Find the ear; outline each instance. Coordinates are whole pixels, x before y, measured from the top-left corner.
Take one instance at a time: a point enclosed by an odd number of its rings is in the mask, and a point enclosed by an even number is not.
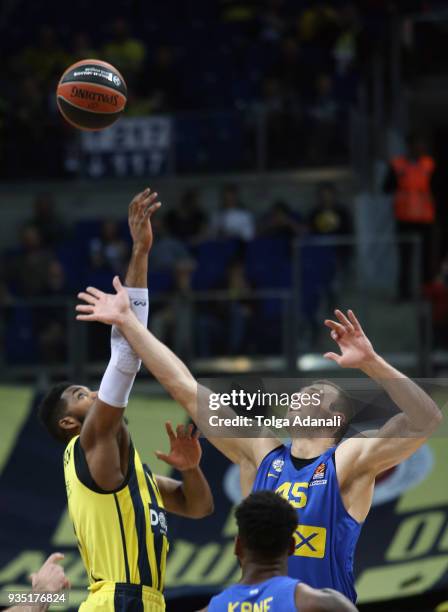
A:
[[[69,431],[74,429],[79,428],[80,424],[79,420],[71,416],[66,416],[59,420],[58,424],[60,428]]]
[[[288,556],[292,556],[294,554],[296,546],[296,543],[294,537],[291,537],[288,552]]]
[[[241,541],[238,535],[235,537],[234,544],[234,553],[240,560],[242,553],[242,548]]]

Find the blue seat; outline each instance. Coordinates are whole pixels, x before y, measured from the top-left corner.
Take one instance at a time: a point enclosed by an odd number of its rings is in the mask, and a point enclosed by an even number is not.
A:
[[[236,253],[239,245],[238,241],[232,240],[223,241],[215,240],[203,242],[194,249],[194,254],[197,264],[193,277],[193,288],[196,290],[206,290],[218,287],[224,283],[227,269],[229,262]]]
[[[291,286],[291,270],[291,260],[288,241],[280,238],[257,238],[248,244],[246,254],[246,272],[249,279],[257,288],[287,288]]]

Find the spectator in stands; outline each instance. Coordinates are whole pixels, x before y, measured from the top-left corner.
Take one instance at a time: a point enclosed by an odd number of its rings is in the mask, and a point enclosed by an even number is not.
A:
[[[244,261],[237,257],[230,264],[226,274],[225,282],[220,286],[215,288],[226,292],[230,300],[217,301],[206,304],[204,308],[199,307],[197,314],[199,322],[197,326],[198,352],[200,357],[208,357],[222,353],[230,355],[236,355],[250,352],[253,347],[249,343],[255,343],[255,335],[251,333],[256,304],[251,298],[252,286],[246,276]]]
[[[90,258],[92,267],[98,270],[104,268],[109,269],[113,274],[124,275],[126,268],[129,249],[127,244],[124,239],[120,236],[119,225],[115,220],[105,220],[102,225],[100,236],[91,240],[90,245]]]
[[[119,17],[113,24],[111,41],[106,44],[103,49],[103,58],[115,66],[123,75],[130,86],[134,87],[139,76],[141,75],[144,63],[146,51],[144,44],[139,40],[131,35],[129,23],[125,20]]]
[[[65,359],[67,342],[67,319],[68,315],[67,311],[59,302],[55,302],[53,305],[49,304],[41,308],[36,308],[35,325],[38,332],[39,345],[42,360],[47,363],[54,363]],[[58,260],[54,259],[49,262],[45,283],[42,289],[42,297],[51,298],[63,298],[69,296],[71,293],[67,285],[64,269]]]
[[[150,319],[150,327],[154,334],[162,341],[167,343],[185,359],[189,360],[191,356],[191,351],[194,344],[193,331],[193,318],[192,303],[190,299],[192,292],[192,277],[195,267],[195,262],[190,258],[186,257],[175,262],[173,272],[173,288],[167,301],[162,307],[155,310]],[[156,242],[151,253],[151,268],[153,268],[153,255]],[[152,220],[153,226],[156,216]]]
[[[50,82],[58,78],[67,65],[69,57],[59,41],[55,30],[50,25],[43,25],[39,28],[36,42],[26,47],[13,61],[13,69],[16,74],[24,76],[28,75],[38,80],[41,86],[48,86]]]
[[[286,202],[279,200],[272,205],[266,214],[262,217],[258,226],[258,231],[259,235],[274,237],[289,240],[302,234],[305,228],[299,215],[293,211]]]
[[[222,195],[222,205],[220,211],[212,218],[211,227],[211,231],[213,235],[219,238],[234,238],[246,242],[253,239],[255,231],[255,225],[253,215],[250,211],[246,210],[239,202],[239,196],[237,187],[232,184],[228,184],[223,188]]]
[[[65,228],[60,217],[56,212],[54,199],[51,193],[42,192],[37,196],[33,204],[33,215],[28,224],[35,226],[39,231],[42,237],[43,243],[47,246],[51,246],[63,240],[65,235]]]
[[[311,209],[308,220],[308,225],[311,233],[315,235],[326,236],[330,236],[347,235],[352,233],[353,229],[351,216],[346,206],[345,206],[338,201],[336,186],[333,183],[328,182],[319,184],[317,191],[317,204]]]
[[[285,6],[285,0],[267,0],[265,9],[261,11],[259,16],[260,30],[260,38],[265,41],[272,42],[276,42],[280,40],[286,29],[287,25]]]
[[[150,265],[151,271],[165,271],[174,270],[176,266],[179,262],[192,259],[184,243],[170,233],[167,227],[164,219],[160,216],[155,216],[152,220],[153,230],[154,228],[155,241],[151,253],[151,261]]]
[[[413,234],[421,240],[421,266],[425,283],[434,276],[434,253],[436,210],[434,194],[436,181],[436,166],[434,158],[428,153],[428,146],[425,138],[420,134],[414,133],[408,139],[408,154],[393,157],[390,163],[388,172],[383,185],[384,192],[393,196],[394,210],[398,235],[407,240],[399,243],[400,254],[399,297],[404,300],[409,299],[412,293],[411,286],[412,276],[409,271],[414,247],[409,241]]]
[[[423,289],[423,293],[426,298],[431,303],[432,309],[433,335],[435,346],[438,348],[446,348],[448,341],[448,256],[444,258],[437,274],[433,280],[425,284]]]
[[[331,6],[331,3],[324,0],[316,0],[305,10],[300,15],[298,21],[298,36],[300,41],[309,45],[324,46],[329,49],[332,47],[337,36],[339,28],[338,15],[337,11]]]
[[[145,70],[149,77],[140,79],[136,93],[139,97],[147,98],[150,104],[152,112],[171,112],[182,107],[183,103],[180,86],[181,79],[176,65],[174,49],[167,45],[161,45],[156,50],[149,64]]]
[[[90,36],[85,32],[81,31],[74,34],[72,41],[72,58],[71,60],[73,63],[84,59],[89,59],[97,57],[97,53],[91,43]]]
[[[172,236],[182,241],[190,244],[194,244],[204,238],[206,228],[207,218],[199,202],[199,195],[197,189],[189,189],[183,194],[177,207],[169,211],[165,217],[165,223],[168,230]]]
[[[333,84],[333,80],[331,76],[327,74],[320,74],[315,81],[315,86],[314,97],[309,109],[309,115],[313,122],[310,130],[309,137],[308,155],[310,163],[321,165],[332,161],[343,153],[345,153],[345,149],[337,137],[340,124],[340,108],[339,103],[334,94]]]
[[[274,65],[270,72],[270,76],[277,78],[280,82],[283,95],[290,104],[297,104],[301,93],[302,94],[309,88],[309,75],[306,62],[302,62],[300,47],[293,36],[288,36],[282,40],[279,60]]]
[[[50,262],[52,258],[50,252],[45,246],[40,232],[38,228],[29,224],[21,228],[19,237],[20,241],[20,245],[18,253],[12,260],[8,276],[8,283],[15,293],[24,297],[35,297],[41,295],[47,280],[47,274]]]

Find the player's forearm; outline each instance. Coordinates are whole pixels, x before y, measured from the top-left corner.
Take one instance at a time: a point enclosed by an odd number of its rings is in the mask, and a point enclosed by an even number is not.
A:
[[[202,518],[212,513],[214,509],[214,504],[212,492],[206,479],[200,467],[198,467],[188,470],[182,472],[182,485],[181,490],[184,500],[185,515],[191,518]]]
[[[121,323],[119,328],[136,354],[140,357],[147,368],[174,399],[186,408],[191,415],[195,417],[195,409],[197,397],[197,384],[193,376],[185,365],[171,350],[140,324],[134,315],[130,313]]]
[[[379,356],[377,356],[362,368],[363,372],[384,388],[393,401],[408,418],[410,429],[428,436],[440,423],[442,418],[442,414],[437,405],[426,392],[409,378],[389,364]]]
[[[133,245],[132,252],[125,281],[126,286],[138,288],[147,288],[148,266],[148,259],[149,251],[137,243]]]

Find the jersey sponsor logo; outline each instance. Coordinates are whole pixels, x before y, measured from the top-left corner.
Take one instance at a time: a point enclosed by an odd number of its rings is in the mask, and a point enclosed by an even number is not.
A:
[[[277,472],[281,472],[283,468],[284,464],[284,460],[280,459],[275,459],[272,463],[272,468]]]
[[[268,478],[271,477],[278,479],[281,476],[278,474],[273,474],[269,472],[268,474]]]
[[[150,508],[150,521],[152,527],[159,527],[160,534],[167,536],[167,521],[165,513],[162,511],[157,512],[154,508]]]
[[[324,480],[318,480],[310,482],[309,486],[312,487],[318,485],[326,485],[328,481],[326,479]]]
[[[326,540],[326,535],[327,531],[325,527],[321,527],[306,525],[299,525],[294,533],[295,547],[294,556],[300,556],[318,558],[322,558],[325,556]]]
[[[325,463],[321,463],[316,468],[312,477],[312,481],[324,479],[326,470],[326,465]]]

